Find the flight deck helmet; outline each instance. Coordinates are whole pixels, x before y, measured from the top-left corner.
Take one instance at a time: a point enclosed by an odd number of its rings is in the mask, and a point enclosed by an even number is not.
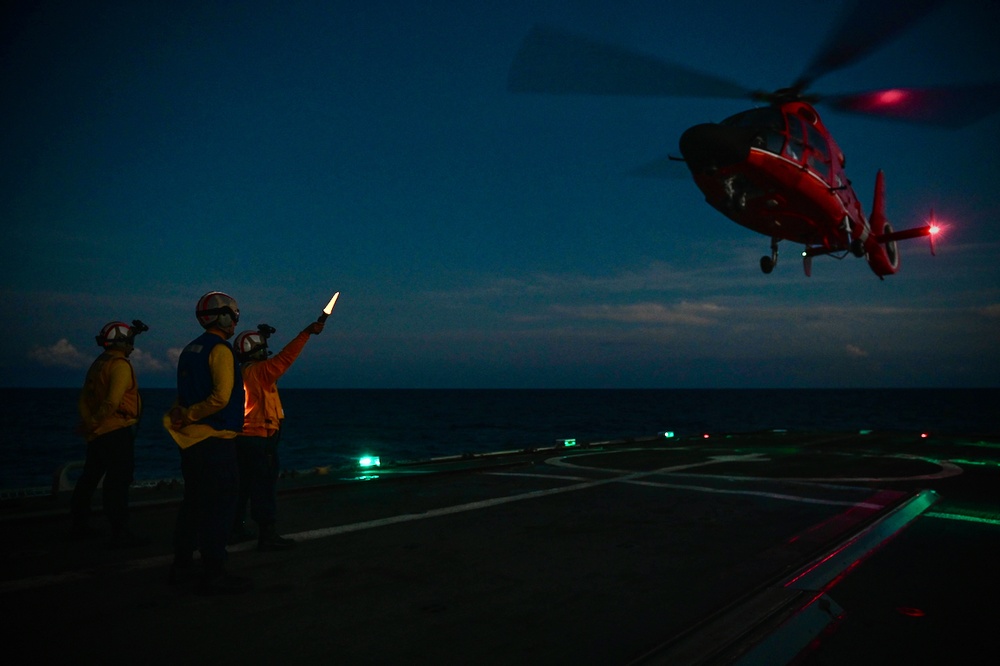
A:
[[[264,360],[270,353],[267,348],[267,340],[259,330],[248,330],[240,333],[236,338],[233,345],[236,356],[238,362],[245,362],[251,360]]]
[[[134,345],[134,336],[129,325],[120,321],[114,321],[106,324],[95,338],[98,346],[107,349],[117,345]]]
[[[203,328],[207,329],[214,326],[224,330],[234,329],[239,320],[239,310],[236,300],[222,292],[215,291],[204,294],[199,300],[196,309],[196,317]]]

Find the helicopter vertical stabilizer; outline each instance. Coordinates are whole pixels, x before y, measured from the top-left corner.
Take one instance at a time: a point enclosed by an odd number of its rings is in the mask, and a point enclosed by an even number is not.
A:
[[[874,199],[869,222],[872,232],[865,244],[866,258],[873,272],[880,277],[896,273],[899,266],[899,254],[892,227],[885,215],[884,186],[884,173],[879,169],[876,178]]]
[[[870,224],[873,232],[876,236],[880,236],[883,232],[883,228],[887,220],[885,215],[884,172],[879,169],[876,178],[874,197],[872,208],[870,215]]]

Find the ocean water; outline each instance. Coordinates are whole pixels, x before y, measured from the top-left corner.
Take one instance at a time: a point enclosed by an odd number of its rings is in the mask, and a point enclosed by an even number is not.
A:
[[[776,429],[856,432],[864,429],[1000,436],[1000,389],[765,390],[404,390],[280,389],[286,417],[281,446],[281,463],[284,470],[309,470],[318,466],[347,467],[363,454],[379,455],[383,461],[425,460],[433,457],[550,446],[558,439],[598,440],[648,436],[667,429],[681,436],[712,432],[745,432]],[[73,433],[78,389],[0,389],[4,458],[0,471],[1,490],[50,487],[54,471],[65,463],[85,459],[85,443]],[[140,482],[181,477],[177,447],[162,428],[161,418],[174,399],[173,389],[143,389],[144,413],[136,441],[136,479]]]

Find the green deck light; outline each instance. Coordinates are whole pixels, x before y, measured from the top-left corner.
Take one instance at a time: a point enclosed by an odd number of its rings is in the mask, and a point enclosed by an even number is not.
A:
[[[564,447],[573,447],[577,446],[577,441],[574,437],[570,439],[561,439],[557,442]]]
[[[659,436],[665,438],[672,438],[676,437],[674,431],[662,431],[658,433]]]
[[[974,460],[955,458],[950,458],[946,461],[959,465],[979,466],[990,467],[1000,467],[1000,462],[985,460]]]
[[[363,468],[379,467],[381,463],[380,462],[380,457],[376,456],[371,456],[367,455],[360,458],[358,462],[359,466]]]
[[[1000,526],[1000,518],[996,517],[990,517],[965,513],[951,512],[934,511],[928,512],[924,515],[931,518],[936,518],[985,524],[996,526]]]

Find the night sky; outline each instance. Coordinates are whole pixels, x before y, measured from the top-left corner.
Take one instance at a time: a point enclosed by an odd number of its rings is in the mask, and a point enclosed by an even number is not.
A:
[[[772,90],[794,82],[836,20],[841,4],[827,1],[697,2],[562,0],[378,2],[16,1],[0,20],[2,98],[0,305],[7,338],[0,354],[0,386],[78,386],[97,349],[93,338],[107,321],[141,319],[149,326],[133,356],[141,387],[172,387],[178,350],[201,332],[192,311],[203,292],[221,289],[239,300],[242,330],[265,322],[277,328],[271,347],[279,348],[318,315],[334,290],[343,293],[323,335],[311,340],[281,386],[349,388],[534,388],[980,387],[1000,385],[1000,113],[958,130],[884,121],[817,108],[847,157],[847,173],[868,208],[878,168],[886,172],[888,216],[896,229],[921,225],[932,207],[946,227],[933,258],[924,239],[901,243],[901,272],[880,282],[861,258],[816,258],[811,279],[803,273],[798,247],[785,242],[775,273],[762,275],[757,262],[770,243],[709,207],[690,178],[658,179],[630,176],[629,170],[677,151],[678,136],[692,124],[716,121],[753,105],[741,100],[520,95],[506,91],[507,72],[521,41],[535,23],[549,24],[724,76],[753,88]],[[981,0],[947,3],[874,55],[817,81],[815,91],[834,93],[893,87],[1000,81],[1000,4]]]

